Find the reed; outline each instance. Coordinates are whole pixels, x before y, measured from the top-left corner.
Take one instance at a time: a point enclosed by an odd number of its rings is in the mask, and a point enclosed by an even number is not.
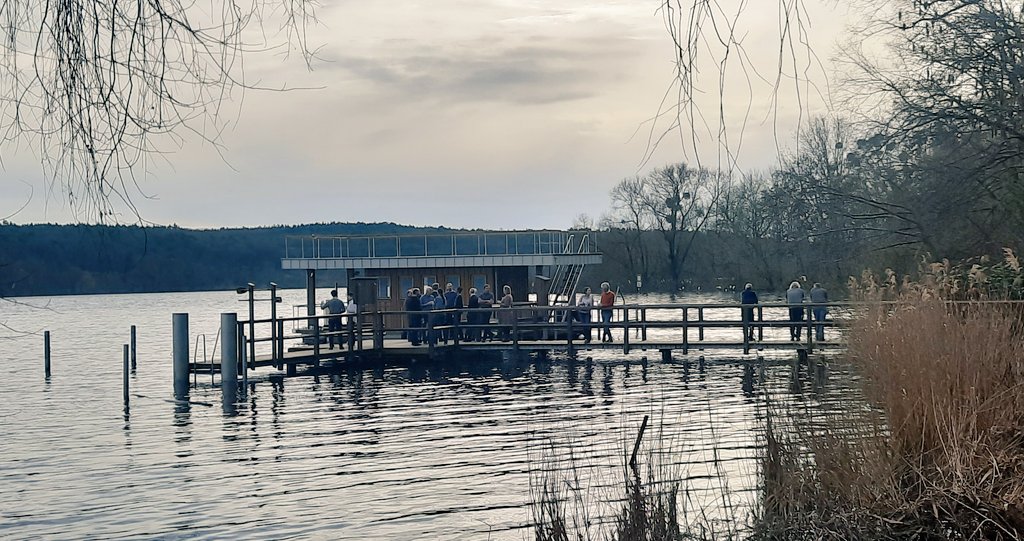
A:
[[[849,402],[845,409],[815,421],[816,429],[781,430],[770,425],[763,464],[765,484],[755,535],[765,539],[907,539],[1021,539],[1024,529],[1024,306],[981,303],[949,304],[935,295],[920,295],[921,288],[911,288],[896,305],[879,305],[860,318],[850,331],[848,358],[859,380],[865,403]],[[795,418],[791,411],[773,417]]]

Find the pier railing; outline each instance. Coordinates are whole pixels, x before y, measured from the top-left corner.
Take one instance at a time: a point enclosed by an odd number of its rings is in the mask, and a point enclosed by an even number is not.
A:
[[[454,309],[409,312],[392,310],[336,315],[325,314],[238,320],[239,368],[273,366],[293,372],[297,363],[319,364],[322,359],[348,358],[353,355],[430,355],[453,350],[559,350],[572,354],[585,349],[621,349],[625,354],[635,349],[680,350],[685,354],[692,348],[733,348],[744,352],[767,347],[800,350],[806,354],[817,348],[843,347],[841,327],[867,305],[845,302],[791,306],[785,303],[741,304],[628,304],[611,307],[612,320],[603,323],[599,306],[589,310],[580,307],[520,305],[506,308]],[[779,338],[777,329],[800,330],[800,340]],[[328,331],[330,318],[342,318],[341,331]],[[815,308],[828,311],[827,320],[814,321]],[[801,320],[789,320],[789,308],[798,308]],[[600,341],[605,329],[614,334],[611,342]],[[332,338],[344,346],[331,350],[328,344]],[[287,324],[307,325],[286,333]]]
[[[501,232],[480,232],[434,233],[414,235],[332,236],[286,236],[285,241],[285,259],[296,258],[302,259],[430,257],[506,255],[541,255],[575,253],[579,239],[586,239],[583,253],[597,253],[597,248],[592,235],[586,235],[587,232],[545,231],[505,231]],[[570,239],[579,234],[571,252],[567,251]]]

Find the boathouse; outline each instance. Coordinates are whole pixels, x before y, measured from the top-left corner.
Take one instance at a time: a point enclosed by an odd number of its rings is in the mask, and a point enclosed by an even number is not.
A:
[[[316,272],[323,270],[345,270],[349,286],[361,310],[402,311],[407,290],[416,287],[422,290],[425,285],[452,283],[454,287],[463,287],[464,303],[472,286],[482,293],[484,284],[490,284],[497,298],[501,297],[502,285],[510,285],[517,304],[533,303],[543,306],[566,303],[573,295],[585,266],[600,263],[603,258],[590,231],[535,230],[531,231],[482,231],[401,235],[355,236],[291,236],[286,238],[282,269],[306,272],[307,296],[307,315],[315,315],[318,305],[315,296]]]

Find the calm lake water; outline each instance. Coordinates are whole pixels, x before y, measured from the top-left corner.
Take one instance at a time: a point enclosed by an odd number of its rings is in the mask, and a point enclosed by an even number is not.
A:
[[[555,357],[546,362],[472,359],[453,364],[424,363],[284,379],[254,378],[235,413],[223,411],[219,389],[201,375],[189,407],[171,401],[171,313],[189,311],[191,340],[205,332],[211,351],[221,312],[247,310],[233,292],[39,297],[0,303],[0,361],[5,384],[0,387],[0,537],[67,539],[164,538],[213,539],[531,539],[530,489],[545,472],[574,461],[596,515],[609,514],[621,493],[622,463],[645,413],[652,416],[653,434],[662,433],[658,457],[692,490],[690,503],[720,513],[723,499],[741,508],[756,499],[757,459],[767,391],[774,399],[815,406],[844,393],[806,381],[795,390],[785,361],[769,366],[765,382],[743,389],[739,352],[690,352],[691,360],[704,353],[710,362],[703,372],[679,362],[661,363],[658,352],[589,352],[576,361]],[[138,370],[131,377],[131,412],[122,409],[121,373],[122,349],[132,324],[138,325]],[[52,331],[52,379],[43,378],[43,329]],[[283,290],[284,306],[304,301],[304,290]],[[733,302],[728,298],[688,297],[687,302]],[[796,353],[765,353],[780,362]],[[257,315],[270,312],[265,302]]]

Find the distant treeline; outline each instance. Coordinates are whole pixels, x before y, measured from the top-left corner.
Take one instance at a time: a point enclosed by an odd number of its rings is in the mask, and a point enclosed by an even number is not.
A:
[[[301,272],[281,270],[280,260],[284,255],[285,237],[291,235],[359,235],[427,232],[436,230],[386,223],[332,223],[251,228],[187,229],[174,226],[164,227],[35,224],[25,225],[2,223],[0,227],[0,296],[22,296],[99,293],[121,293],[233,289],[250,281],[263,286],[273,280],[283,287],[304,287],[305,275]],[[337,278],[325,276],[325,284]]]

